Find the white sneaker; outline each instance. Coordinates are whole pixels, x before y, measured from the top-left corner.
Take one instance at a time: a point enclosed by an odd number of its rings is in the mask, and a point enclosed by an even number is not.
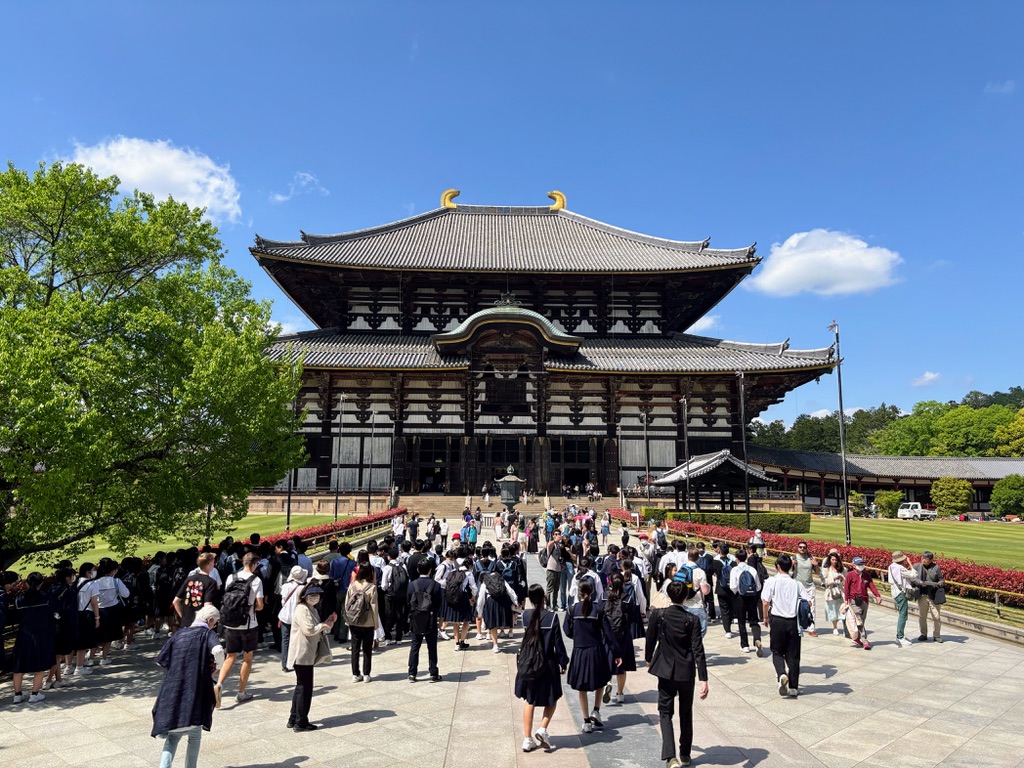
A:
[[[42,692],[38,692],[31,694],[27,703],[32,704],[41,702],[46,698]]]
[[[522,752],[529,752],[537,749],[539,745],[537,743],[533,738],[528,737],[523,740],[522,746]]]
[[[49,680],[44,682],[43,686],[43,690],[48,690],[53,688],[55,681],[56,680]]]
[[[610,702],[611,698],[612,686],[610,685],[606,685],[603,694],[602,701],[606,704]]]
[[[486,639],[487,639],[483,634],[479,633],[478,633],[475,638],[476,641],[482,641]]]
[[[367,683],[371,682],[371,676],[369,675],[364,675],[363,678],[363,682]]]
[[[443,630],[439,630],[438,634],[438,638],[441,640],[447,641],[451,639],[451,637]]]
[[[616,694],[613,699],[613,704],[617,706],[623,706],[625,698],[623,694]]]
[[[364,678],[360,675],[353,675],[352,680],[355,683],[362,682]]]
[[[789,686],[788,685],[788,676],[785,674],[781,674],[778,679],[779,689],[779,695],[784,697],[788,695]]]
[[[58,688],[62,688],[68,685],[69,683],[68,679],[63,678],[55,681],[54,680],[53,687]]]
[[[834,628],[833,631],[833,635],[837,635],[837,636],[842,634],[842,631],[838,628]]]
[[[591,720],[595,728],[603,728],[603,721],[601,715],[600,710],[595,708],[591,714]]]
[[[725,635],[727,639],[731,639],[735,637],[735,633],[729,630],[725,631]]]
[[[790,688],[788,690],[788,697],[791,698],[797,698],[798,696],[798,689]]]
[[[582,732],[588,734],[593,733],[594,729],[593,723],[589,721],[584,721],[582,728]]]
[[[16,693],[13,697],[13,704],[17,705],[23,703],[24,699],[24,695],[20,693]]]
[[[500,649],[498,644],[496,643],[495,642],[492,649],[493,653],[500,653]]]
[[[752,649],[748,646],[743,646],[740,650],[744,653],[751,653]]]
[[[112,660],[108,657],[109,658],[102,658],[98,663],[102,666],[106,666],[110,664]]]
[[[551,750],[552,746],[549,735],[546,729],[540,727],[534,734],[534,740],[546,750]]]
[[[92,674],[92,670],[85,666],[79,666],[74,670],[73,676],[77,677],[84,676]]]

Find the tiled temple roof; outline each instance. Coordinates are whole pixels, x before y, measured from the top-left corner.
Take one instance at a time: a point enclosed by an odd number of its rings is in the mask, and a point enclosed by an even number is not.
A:
[[[314,235],[303,233],[300,241],[276,241],[257,237],[255,246],[250,249],[254,256],[355,268],[487,272],[601,273],[610,272],[651,273],[730,268],[752,269],[760,260],[753,247],[727,250],[709,248],[709,241],[678,241],[649,236],[609,225],[563,209],[554,211],[546,207],[499,207],[462,205],[457,208],[441,208],[385,225],[333,235]]]

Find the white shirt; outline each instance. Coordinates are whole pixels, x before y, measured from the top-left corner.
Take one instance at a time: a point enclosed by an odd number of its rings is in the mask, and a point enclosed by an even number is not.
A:
[[[130,595],[129,591],[122,581],[116,577],[107,576],[98,578],[92,582],[91,586],[98,599],[100,609],[114,607],[118,602],[118,598],[127,599]]]
[[[440,536],[448,536],[449,531],[449,527],[446,520],[441,522],[440,527]]]
[[[89,609],[92,597],[96,594],[95,589],[95,581],[91,581],[80,577],[77,582],[78,590],[78,609],[80,612]]]
[[[732,567],[730,574],[730,581],[729,588],[735,594],[739,594],[739,579],[741,574],[745,571],[750,571],[754,579],[756,589],[760,592],[761,586],[756,570],[746,563],[737,561]]]
[[[264,599],[264,593],[262,580],[257,577],[257,574],[249,572],[243,569],[243,570],[230,574],[226,582],[225,588],[229,587],[237,580],[242,581],[246,581],[256,576],[256,580],[249,590],[249,617],[246,625],[241,627],[229,627],[225,625],[225,629],[248,629],[257,626],[256,612],[255,606],[257,599]],[[297,600],[298,594],[296,592],[295,599]],[[286,586],[287,590],[291,588]]]
[[[294,616],[294,612],[304,585],[289,579],[281,586],[282,606],[278,614],[278,618],[282,624],[291,624]]]
[[[484,587],[478,590],[476,605],[476,609],[478,613],[482,615],[486,601],[491,598],[487,589]],[[514,605],[518,603],[518,598],[509,584],[502,579],[506,592]]]
[[[675,564],[677,570],[680,566],[689,563],[688,553],[685,551],[680,551],[670,550],[662,557],[659,563],[659,572],[664,575],[667,564],[671,563]]]
[[[684,564],[691,568],[693,582],[694,596],[682,603],[683,607],[694,608],[704,608],[704,599],[703,586],[707,585],[707,577],[705,572],[687,559]]]
[[[808,589],[801,583],[792,578],[789,574],[778,573],[766,580],[762,594],[762,600],[770,605],[770,615],[782,618],[796,618],[798,607],[798,598],[810,601],[812,596]]]
[[[605,596],[605,590],[597,573],[587,570],[582,576],[586,578],[590,578],[594,583],[594,588],[593,601],[598,602],[603,601]],[[569,596],[575,600],[578,596],[579,573],[571,580],[568,592]]]

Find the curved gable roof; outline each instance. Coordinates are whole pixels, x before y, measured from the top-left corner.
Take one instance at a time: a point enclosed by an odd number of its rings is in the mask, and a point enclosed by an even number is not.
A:
[[[300,241],[274,241],[257,236],[255,246],[250,249],[254,256],[351,268],[382,269],[595,273],[612,272],[662,272],[738,268],[753,269],[759,262],[754,246],[729,250],[709,248],[709,241],[680,241],[654,237],[619,228],[563,209],[552,211],[547,207],[502,207],[461,205],[454,209],[441,208],[385,225],[332,235],[303,234]]]

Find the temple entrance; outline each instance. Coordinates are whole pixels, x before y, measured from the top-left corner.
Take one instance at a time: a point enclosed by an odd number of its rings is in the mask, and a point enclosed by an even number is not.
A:
[[[589,468],[565,468],[563,472],[563,483],[570,486],[579,486],[582,494],[587,482],[591,480]]]
[[[433,466],[424,466],[421,464],[419,472],[419,487],[421,493],[446,493],[448,490],[448,471],[446,467],[440,464]]]

